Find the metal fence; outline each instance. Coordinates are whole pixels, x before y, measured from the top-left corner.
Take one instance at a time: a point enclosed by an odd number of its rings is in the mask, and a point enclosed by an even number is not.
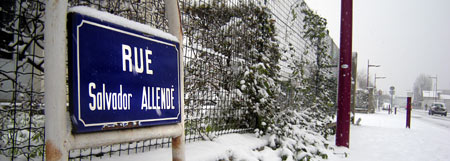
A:
[[[234,102],[244,99],[236,90],[239,75],[239,66],[246,62],[245,56],[249,49],[248,45],[259,37],[253,37],[250,31],[259,29],[257,25],[250,24],[245,21],[249,16],[259,16],[252,13],[252,8],[264,6],[269,9],[277,32],[277,39],[280,43],[280,48],[283,52],[281,67],[281,74],[286,80],[291,71],[288,64],[303,57],[314,59],[309,55],[304,55],[303,51],[308,50],[308,42],[302,38],[302,15],[295,15],[293,11],[299,14],[301,0],[271,1],[245,0],[179,0],[184,36],[183,46],[185,77],[185,125],[186,141],[209,140],[222,134],[252,132],[256,124],[255,120],[244,119],[244,115],[249,109],[236,107]],[[45,0],[3,0],[0,4],[0,35],[0,87],[0,120],[2,128],[0,132],[0,160],[44,160],[44,113],[43,96],[44,92],[43,83],[44,64],[43,41]],[[168,27],[163,0],[71,0],[70,6],[87,6],[127,18],[134,21],[149,25],[167,32]],[[158,148],[169,147],[171,143],[171,138],[162,138],[136,142],[112,145],[93,148],[73,150],[69,152],[69,160],[80,160],[143,152]],[[289,94],[281,99],[285,105],[289,103]]]
[[[43,45],[43,41],[44,21],[43,20],[45,5],[43,1],[36,0],[22,1],[6,0],[1,2],[0,18],[1,20],[0,43],[0,102],[0,122],[1,126],[0,135],[0,160],[9,160],[18,159],[23,160],[34,159],[39,160],[43,159],[44,147],[44,134],[43,95]]]

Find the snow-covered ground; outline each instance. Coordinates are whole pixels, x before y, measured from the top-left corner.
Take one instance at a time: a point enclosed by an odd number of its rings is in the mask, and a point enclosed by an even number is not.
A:
[[[423,161],[428,160],[439,161],[450,160],[450,117],[430,116],[424,111],[417,111],[413,110],[410,129],[406,129],[406,115],[404,111],[400,112],[396,115],[388,115],[386,111],[382,111],[375,114],[357,114],[356,119],[361,118],[361,126],[352,126],[350,133],[350,149],[338,149],[338,151],[346,151],[348,154],[348,158],[343,158],[342,155],[335,155],[330,157],[330,160],[345,161],[381,161]]]
[[[423,161],[427,160],[438,161],[450,160],[450,117],[434,116],[430,116],[424,111],[413,111],[412,115],[411,128],[406,129],[406,116],[404,110],[395,115],[388,115],[386,111],[382,111],[374,114],[357,114],[356,119],[361,118],[360,126],[352,125],[350,135],[350,149],[342,148],[336,148],[335,154],[329,154],[328,160],[335,161],[405,161]],[[282,161],[279,154],[283,153],[283,149],[272,149],[267,147],[269,137],[258,138],[251,134],[228,134],[217,138],[213,141],[205,141],[189,143],[186,144],[186,161],[193,161],[241,160],[256,161]],[[111,158],[103,158],[100,160],[157,160],[162,161],[167,160],[171,160],[171,149],[165,148],[128,156],[114,156]],[[334,137],[330,137],[329,141],[334,144]]]
[[[232,158],[238,160],[247,160],[251,161],[253,160],[258,161],[257,157],[258,158],[265,158],[269,161],[270,160],[277,161],[276,155],[278,154],[273,150],[269,148],[263,149],[258,153],[253,150],[258,148],[263,147],[268,144],[268,137],[264,137],[258,138],[253,134],[227,134],[214,139],[214,141],[204,141],[187,143],[185,146],[186,161],[209,161],[226,160]],[[113,161],[142,161],[147,160],[164,161],[168,161],[172,160],[171,148],[164,148],[160,149],[154,150],[148,152],[129,155],[127,156],[114,156],[110,158],[97,158],[92,160]]]

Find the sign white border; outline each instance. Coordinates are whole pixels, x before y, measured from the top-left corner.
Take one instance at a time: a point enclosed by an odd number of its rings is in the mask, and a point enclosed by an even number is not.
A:
[[[87,20],[82,20],[82,22],[78,25],[77,26],[77,41],[77,54],[76,52],[77,60],[77,88],[78,94],[77,92],[78,102],[78,119],[82,122],[85,127],[100,126],[104,126],[112,124],[122,123],[135,122],[139,121],[140,122],[152,122],[156,121],[173,120],[177,120],[181,113],[181,101],[180,78],[180,62],[179,64],[180,55],[179,51],[176,45],[165,42],[140,35],[119,29],[108,26],[103,25],[98,23]],[[113,31],[125,34],[143,39],[166,45],[174,47],[177,53],[177,60],[178,92],[178,105],[179,105],[178,109],[178,113],[176,117],[162,118],[157,119],[135,120],[120,121],[114,122],[99,123],[87,124],[85,122],[81,117],[80,91],[80,71],[79,66],[80,68],[79,61],[79,30],[83,25],[84,23],[99,27]]]

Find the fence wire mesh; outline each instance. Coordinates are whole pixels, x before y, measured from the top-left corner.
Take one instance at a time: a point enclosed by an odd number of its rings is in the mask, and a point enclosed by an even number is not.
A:
[[[0,160],[28,160],[32,159],[39,160],[43,160],[44,146],[44,128],[43,85],[43,41],[44,21],[43,21],[45,5],[44,1],[35,0],[23,1],[5,0],[0,3],[1,7],[0,14],[1,23],[0,40],[0,87],[0,123],[2,127],[0,131]]]
[[[250,60],[247,53],[259,38],[254,36],[256,30],[262,29],[260,25],[250,21],[258,16],[254,10],[262,7],[268,10],[274,22],[280,48],[283,52],[281,64],[281,78],[286,81],[292,71],[289,66],[293,61],[303,59],[315,59],[310,55],[302,53],[309,50],[307,41],[302,38],[302,14],[293,15],[299,12],[301,0],[271,1],[245,0],[179,0],[184,38],[183,47],[185,78],[185,125],[186,141],[210,140],[223,134],[253,132],[257,121],[243,117],[248,113],[248,109],[239,107],[238,102],[243,100],[242,93],[237,92],[237,84],[243,72],[242,67]],[[0,7],[1,28],[0,61],[0,98],[1,104],[0,113],[1,125],[0,160],[44,160],[44,110],[43,100],[44,90],[43,81],[44,67],[43,38],[45,0],[3,0]],[[117,15],[168,32],[168,26],[163,0],[69,0],[69,6],[86,6]],[[171,146],[171,138],[163,138],[69,151],[69,160],[82,160],[138,153]],[[285,88],[287,94],[279,99],[282,104],[290,104],[289,90]]]

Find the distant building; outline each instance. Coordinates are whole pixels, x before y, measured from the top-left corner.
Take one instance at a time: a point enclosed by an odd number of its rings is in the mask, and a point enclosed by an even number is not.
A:
[[[399,108],[406,108],[407,104],[407,96],[395,96],[393,104],[395,104],[392,106],[397,106]],[[413,108],[415,108],[414,105]]]
[[[446,94],[442,93],[443,94],[438,95],[440,100],[442,100],[443,104],[444,102],[446,106],[448,109],[450,106],[450,94]]]

